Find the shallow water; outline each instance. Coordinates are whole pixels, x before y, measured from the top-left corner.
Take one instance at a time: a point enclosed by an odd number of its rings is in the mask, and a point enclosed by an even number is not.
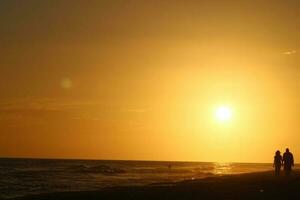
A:
[[[272,170],[272,164],[238,163],[218,163],[196,162],[171,162],[137,161],[116,161],[94,160],[61,160],[39,159],[0,159],[0,199],[7,199],[32,194],[48,193],[66,191],[78,191],[95,190],[106,187],[128,185],[142,185],[154,183],[169,182],[174,182],[208,177],[212,176],[253,172]]]

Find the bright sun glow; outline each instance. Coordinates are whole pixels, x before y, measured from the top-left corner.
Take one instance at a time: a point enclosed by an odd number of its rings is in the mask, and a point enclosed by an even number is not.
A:
[[[215,115],[218,120],[223,122],[231,120],[232,116],[232,112],[230,108],[226,106],[221,106],[217,108],[215,114]]]

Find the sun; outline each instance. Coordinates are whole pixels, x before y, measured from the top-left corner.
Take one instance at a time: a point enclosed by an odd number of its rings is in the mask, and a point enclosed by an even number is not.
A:
[[[217,108],[215,112],[215,115],[216,119],[222,122],[226,122],[231,120],[232,116],[232,111],[230,107],[226,106],[221,106]]]

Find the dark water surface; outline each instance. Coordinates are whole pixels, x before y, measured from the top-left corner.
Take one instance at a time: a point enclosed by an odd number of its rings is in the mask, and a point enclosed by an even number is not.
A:
[[[95,160],[65,160],[43,159],[8,159],[2,158],[0,161],[0,199],[5,199],[34,194],[48,193],[66,191],[78,191],[95,190],[111,186],[134,185],[141,185],[153,183],[168,182],[174,182],[191,179],[205,178],[205,177],[229,174],[234,174],[272,170],[272,164],[238,163],[218,163],[196,162],[171,162],[149,161],[117,161]]]

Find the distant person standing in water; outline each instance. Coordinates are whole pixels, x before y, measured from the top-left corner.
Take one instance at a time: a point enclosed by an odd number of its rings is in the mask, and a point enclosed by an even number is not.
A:
[[[283,157],[283,162],[285,174],[288,175],[291,173],[292,167],[293,165],[294,167],[294,160],[293,155],[289,150],[287,147],[285,154],[284,152]]]
[[[280,174],[280,170],[282,165],[282,157],[279,150],[277,150],[274,157],[274,161],[273,166],[275,169],[275,175],[279,175]]]
[[[171,164],[168,164],[168,168],[170,172],[172,167]]]

